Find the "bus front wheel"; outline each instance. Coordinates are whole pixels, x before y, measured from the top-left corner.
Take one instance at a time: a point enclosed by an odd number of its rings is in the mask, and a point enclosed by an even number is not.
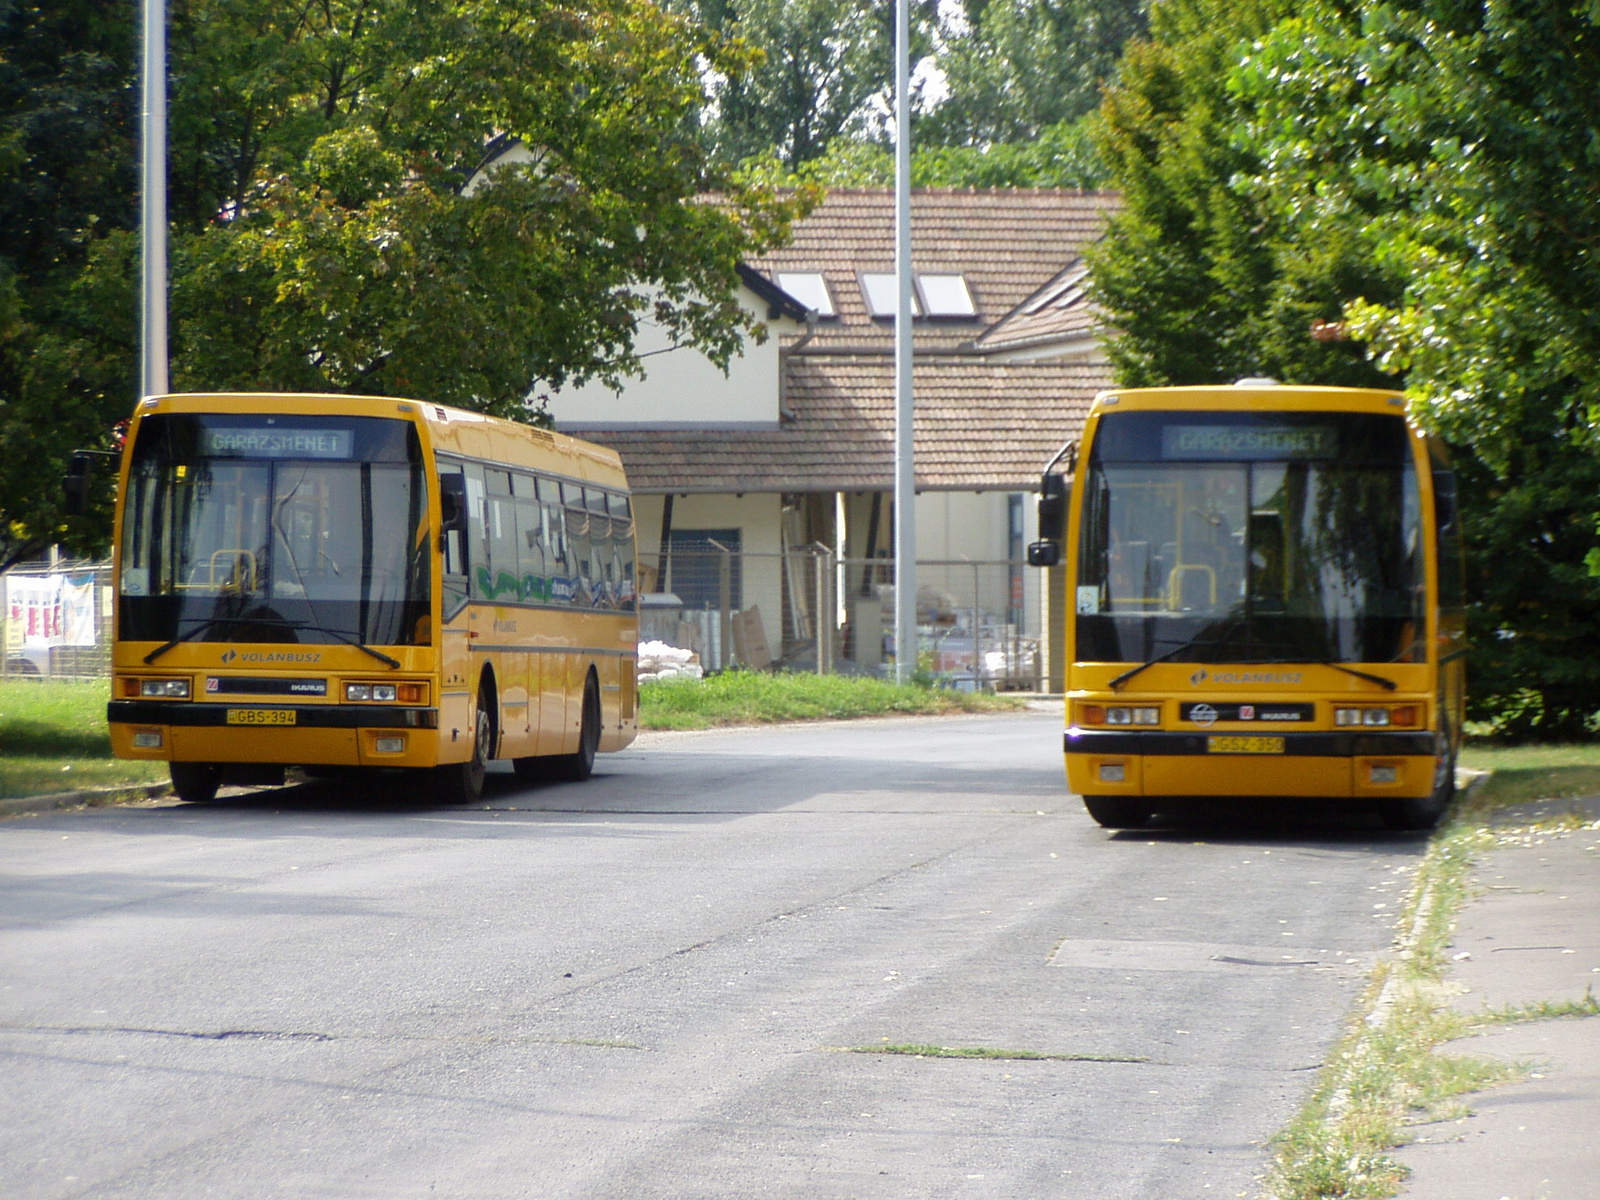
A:
[[[1113,796],[1092,796],[1086,795],[1082,798],[1090,816],[1101,826],[1110,829],[1135,829],[1144,825],[1153,814],[1153,806],[1148,799],[1141,797]]]
[[[1448,726],[1439,733],[1439,747],[1432,790],[1427,797],[1382,799],[1378,802],[1379,814],[1386,826],[1394,831],[1426,831],[1432,829],[1444,815],[1454,794],[1456,759],[1454,744]]]
[[[472,752],[466,762],[445,765],[435,768],[435,793],[441,801],[448,804],[474,804],[481,796],[493,739],[493,726],[488,695],[480,695],[475,716]]]
[[[215,799],[221,780],[221,768],[218,764],[198,762],[171,762],[170,769],[173,790],[183,802],[198,804],[209,803]]]

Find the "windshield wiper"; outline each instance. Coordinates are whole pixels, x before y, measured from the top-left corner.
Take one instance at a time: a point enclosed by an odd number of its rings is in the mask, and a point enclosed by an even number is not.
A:
[[[1390,679],[1362,671],[1337,663],[1325,661],[1319,664],[1379,685],[1390,691],[1396,690],[1398,686],[1396,682]]]
[[[1272,658],[1260,658],[1256,659],[1238,660],[1240,664],[1260,665],[1271,664],[1279,664],[1286,665],[1312,662],[1382,686],[1387,690],[1396,690],[1398,686],[1396,682],[1390,679],[1366,672],[1335,662],[1323,660]]]
[[[1224,644],[1241,622],[1237,617],[1223,629],[1221,635],[1209,640],[1202,640],[1202,635],[1209,631],[1203,628],[1192,637],[1182,642],[1170,651],[1149,660],[1118,675],[1109,682],[1109,688],[1114,691],[1119,690],[1121,686],[1150,667],[1170,660],[1189,649],[1200,646],[1219,646]]]
[[[301,628],[303,623],[278,618],[262,617],[240,617],[214,616],[206,618],[189,618],[199,620],[199,624],[159,647],[144,657],[143,662],[148,665],[178,645],[196,637],[201,633],[218,624],[261,624],[292,628]]]
[[[142,660],[148,665],[178,645],[196,637],[213,626],[223,624],[267,625],[282,628],[307,629],[333,637],[362,651],[393,669],[400,669],[403,663],[365,644],[346,631],[330,629],[302,621],[268,617],[231,617],[217,616],[201,619],[199,624],[153,651]]]
[[[313,625],[302,626],[337,638],[343,642],[356,648],[394,669],[400,669],[403,664],[399,661],[363,643],[355,636],[345,631],[330,629]]]

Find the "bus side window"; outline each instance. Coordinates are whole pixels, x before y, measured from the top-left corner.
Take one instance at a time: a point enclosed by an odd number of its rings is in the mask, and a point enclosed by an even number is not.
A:
[[[467,522],[465,508],[466,487],[460,464],[441,461],[439,475],[442,513],[447,525],[441,535],[442,573],[442,611],[445,621],[450,619],[467,603],[468,593]],[[452,508],[460,508],[460,519],[451,525]]]
[[[1459,609],[1465,605],[1464,569],[1456,478],[1453,472],[1435,461],[1432,474],[1435,504],[1438,554],[1439,605],[1444,609]]]
[[[633,611],[636,605],[635,586],[636,557],[635,538],[629,496],[611,492],[609,498],[613,536],[613,551],[617,564],[617,606],[624,611]]]
[[[547,563],[547,590],[550,603],[572,604],[573,589],[565,531],[565,520],[561,497],[561,485],[558,481],[541,476],[536,482],[541,512],[541,531]]]
[[[489,557],[489,544],[487,522],[488,512],[482,466],[476,463],[465,463],[463,467],[467,501],[466,525],[468,537],[468,556],[471,582],[470,593],[474,600],[492,599],[495,565]]]
[[[488,598],[503,602],[515,601],[521,598],[520,565],[512,492],[512,477],[509,471],[493,468],[485,468],[486,497],[485,532],[491,575],[484,587]]]
[[[592,602],[589,586],[590,537],[589,532],[589,515],[586,509],[583,488],[578,485],[563,483],[562,488],[568,556],[568,569],[575,588],[570,602],[580,607],[589,607]]]
[[[537,497],[537,485],[533,476],[518,474],[513,477],[517,567],[520,597],[527,602],[542,603],[549,601],[545,547],[543,513]]]

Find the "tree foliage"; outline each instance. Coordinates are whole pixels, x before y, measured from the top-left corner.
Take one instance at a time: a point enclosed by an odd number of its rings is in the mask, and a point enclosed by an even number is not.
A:
[[[1150,43],[1131,50],[1104,106],[1103,152],[1127,205],[1095,261],[1097,293],[1124,335],[1113,352],[1123,382],[1194,383],[1259,372],[1304,382],[1405,382],[1418,417],[1458,447],[1475,600],[1472,712],[1508,733],[1569,736],[1590,732],[1600,703],[1600,680],[1584,668],[1600,650],[1600,589],[1583,564],[1596,556],[1596,384],[1592,371],[1600,296],[1595,250],[1600,229],[1600,107],[1590,81],[1599,73],[1593,11],[1570,1],[1372,0],[1289,6],[1270,0],[1170,0],[1158,9]]]
[[[949,88],[949,96],[932,109],[923,125],[923,136],[935,144],[967,146],[1022,145],[1052,128],[1074,121],[1097,106],[1101,85],[1112,75],[1126,42],[1147,32],[1149,0],[966,0],[951,8],[941,30],[941,47],[936,60]]]
[[[736,81],[752,62],[741,45],[643,0],[590,0],[567,6],[499,0],[326,0],[288,8],[271,0],[177,0],[171,11],[171,379],[175,390],[302,390],[409,394],[523,418],[530,389],[590,377],[613,381],[636,369],[634,331],[647,319],[723,364],[760,328],[735,302],[738,262],[785,237],[788,223],[816,197],[731,186],[716,206],[697,198],[720,183],[699,137],[707,70]],[[82,19],[72,26],[55,9],[13,8],[4,17],[0,159],[7,185],[68,179],[83,193],[81,202],[7,205],[0,212],[0,312],[7,313],[0,447],[33,438],[32,475],[8,466],[0,483],[0,512],[32,533],[55,532],[54,481],[71,446],[93,444],[129,409],[135,390],[137,244],[132,222],[131,15],[102,0],[68,0]],[[58,76],[62,63],[76,64],[83,98],[51,107],[37,81]],[[46,132],[62,113],[106,114],[79,143]],[[525,151],[484,172],[490,152],[516,144]],[[59,245],[48,271],[23,249]],[[80,143],[93,150],[81,163],[65,162]]]
[[[1101,187],[1108,176],[1088,130],[1088,118],[1047,128],[1036,138],[1016,145],[962,146],[913,145],[910,180],[915,187],[1054,187],[1090,190]],[[893,186],[895,166],[893,150],[876,143],[839,138],[829,144],[823,154],[793,170],[775,156],[747,161],[745,171],[778,185],[815,184],[828,188]]]
[[[721,161],[736,162],[773,154],[791,171],[823,154],[836,139],[884,141],[893,104],[894,7],[869,0],[677,0],[677,5],[715,31],[738,39],[754,52],[755,64],[738,76],[714,73],[714,107],[707,125],[707,138]],[[915,61],[928,47],[935,5],[931,0],[911,0]]]

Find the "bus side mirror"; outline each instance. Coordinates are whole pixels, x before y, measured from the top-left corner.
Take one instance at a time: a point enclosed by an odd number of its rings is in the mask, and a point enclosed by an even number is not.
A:
[[[1027,561],[1029,566],[1033,567],[1050,568],[1059,565],[1061,558],[1061,547],[1059,543],[1054,541],[1038,541],[1030,544],[1027,548]]]
[[[464,531],[466,522],[466,501],[465,476],[458,474],[440,475],[440,492],[441,532]]]
[[[1038,503],[1038,531],[1040,540],[1029,545],[1027,555],[1029,565],[1037,567],[1053,567],[1059,564],[1061,557],[1061,544],[1064,536],[1068,505],[1070,498],[1070,486],[1065,476],[1048,473],[1041,477],[1040,497]]]
[[[1070,495],[1070,486],[1065,476],[1050,474],[1042,476],[1038,513],[1039,536],[1041,540],[1060,542],[1063,538]]]
[[[69,460],[67,471],[62,483],[64,497],[63,510],[67,516],[83,516],[87,510],[92,478],[93,455],[83,451],[75,451]]]

